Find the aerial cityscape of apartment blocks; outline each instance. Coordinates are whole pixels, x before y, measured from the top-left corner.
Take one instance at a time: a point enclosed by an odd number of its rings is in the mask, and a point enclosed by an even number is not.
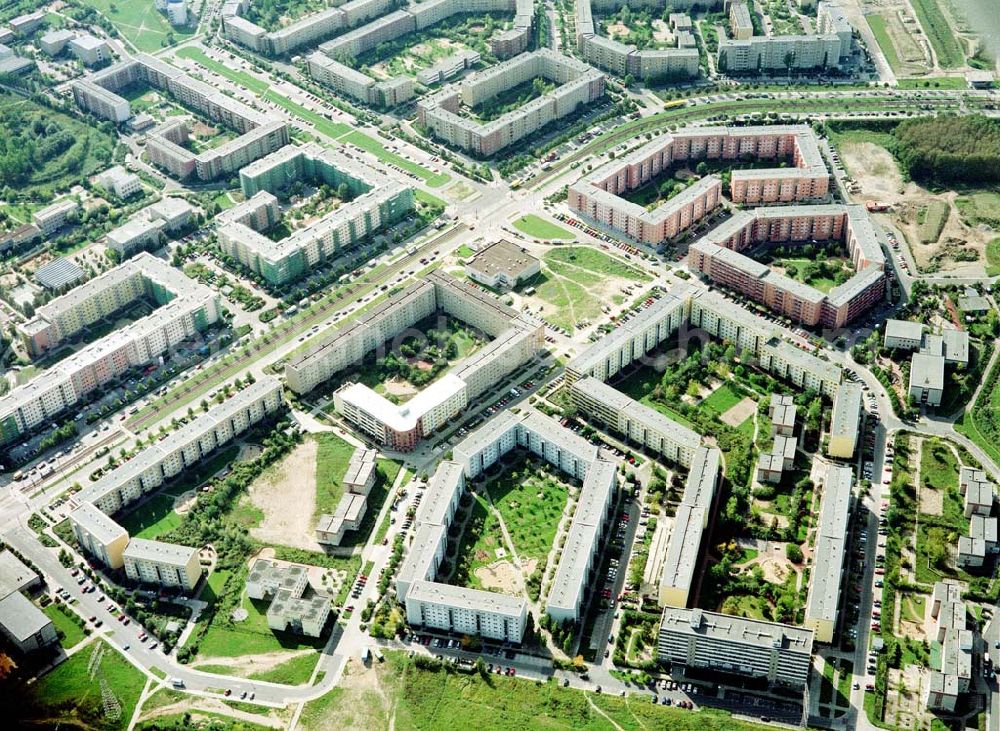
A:
[[[399,221],[414,210],[413,189],[340,152],[312,143],[301,147],[289,145],[240,169],[241,188],[247,200],[221,217],[218,238],[220,249],[275,286],[296,280],[322,262],[333,259],[377,231]],[[276,223],[279,213],[273,194],[285,190],[297,180],[334,188],[345,184],[351,199],[313,222],[276,241],[260,233]]]
[[[391,107],[411,99],[417,92],[415,79],[405,75],[379,80],[355,69],[357,58],[382,44],[431,26],[457,14],[478,13],[514,13],[513,28],[490,38],[491,52],[499,58],[506,59],[524,51],[527,47],[533,20],[533,0],[430,0],[396,10],[321,44],[306,59],[310,75],[319,82],[339,92],[374,106]],[[426,85],[437,83],[470,67],[480,60],[479,52],[466,51],[445,59],[418,73],[416,81]]]
[[[78,106],[100,117],[120,124],[132,118],[131,104],[117,93],[135,84],[147,85],[169,94],[182,105],[198,111],[210,119],[236,131],[241,136],[195,155],[181,146],[185,134],[174,124],[161,125],[153,131],[150,160],[178,177],[185,177],[195,172],[200,179],[209,180],[232,173],[252,161],[289,143],[287,124],[281,119],[255,110],[244,103],[148,54],[139,53],[132,57],[126,56],[120,61],[83,79],[72,82],[72,90]]]
[[[604,75],[581,61],[569,58],[547,48],[543,48],[531,53],[522,54],[474,75],[464,82],[452,85],[417,103],[418,123],[441,140],[481,157],[488,157],[556,120],[570,115],[582,105],[591,103],[604,96]],[[537,77],[543,77],[558,84],[555,89],[489,122],[483,122],[464,114],[462,107],[474,108],[503,92]]]
[[[498,299],[443,272],[434,271],[420,281],[393,295],[349,324],[338,329],[314,346],[289,360],[285,367],[285,377],[290,389],[301,394],[309,392],[341,370],[359,363],[366,354],[438,310],[469,324],[494,339],[489,345],[455,366],[452,372],[466,384],[470,396],[475,396],[496,383],[497,379],[526,362],[542,345],[544,336],[541,324],[503,304]]]
[[[110,516],[141,498],[183,472],[200,464],[209,454],[282,408],[283,404],[281,383],[275,378],[264,378],[248,385],[231,397],[169,434],[162,440],[142,450],[128,461],[114,468],[72,496],[69,522],[75,536],[84,550],[109,569],[124,569],[129,579],[139,582],[193,590],[201,575],[198,549],[159,541],[130,537],[128,531]]]
[[[850,466],[829,465],[827,471],[821,501],[819,521],[816,538],[812,575],[805,611],[804,626],[814,630],[817,642],[831,643],[837,626],[846,559],[848,555],[848,526],[850,518],[854,472]]]
[[[625,5],[634,9],[646,7],[654,11],[662,10],[662,2],[626,2],[622,0],[580,0],[576,4],[576,14],[575,21],[577,50],[588,63],[621,76],[630,75],[640,80],[681,79],[697,76],[699,69],[699,54],[696,47],[683,47],[679,41],[677,48],[639,50],[634,46],[600,35],[596,31],[592,13],[596,9],[602,14],[612,14]],[[667,4],[675,10],[690,9],[695,3],[674,1]],[[714,0],[698,3],[699,7],[722,4]],[[675,25],[675,32],[679,39],[682,35]]]
[[[854,30],[840,6],[822,0],[818,3],[815,33],[809,34],[753,36],[749,14],[734,8],[743,3],[734,3],[729,15],[732,37],[719,40],[717,62],[720,73],[751,74],[781,70],[837,69],[850,58],[854,47]]]
[[[640,188],[678,164],[704,160],[788,160],[792,166],[786,168],[735,170],[731,172],[730,195],[733,203],[744,205],[791,202],[825,198],[829,193],[829,174],[820,154],[814,133],[806,125],[692,128],[662,135],[621,158],[612,160],[576,181],[569,187],[568,204],[575,211],[614,228],[639,241],[654,244],[673,238],[712,212],[721,202],[721,180],[716,176],[708,175],[651,211],[620,196],[624,193]]]
[[[771,686],[801,689],[807,686],[811,667],[814,636],[811,630],[778,623],[711,612],[701,609],[669,606],[664,609],[658,635],[658,658],[683,672],[687,669],[720,672],[765,681]]]
[[[20,333],[31,353],[43,353],[72,337],[91,324],[118,311],[142,297],[149,297],[161,306],[149,315],[112,332],[100,340],[79,350],[0,399],[0,445],[11,442],[52,420],[93,391],[125,374],[131,368],[148,364],[178,344],[217,322],[222,312],[218,293],[188,278],[165,262],[143,252],[138,256],[39,308],[34,319],[22,326]]]
[[[524,448],[583,483],[573,521],[547,598],[546,611],[558,621],[579,622],[589,586],[590,574],[602,544],[617,485],[617,465],[598,458],[597,448],[545,415],[531,410],[515,414],[506,410],[481,426],[453,449],[454,461],[442,461],[431,479],[416,518],[416,532],[396,579],[396,598],[406,606],[407,619],[412,625],[458,632],[474,631],[484,637],[520,643],[524,628],[525,599],[433,582],[444,555],[449,527],[468,479],[474,479],[513,449]]]
[[[885,261],[878,235],[866,211],[860,205],[828,205],[758,208],[738,213],[689,247],[688,266],[711,281],[743,294],[777,312],[807,326],[844,327],[881,301],[886,292]],[[800,244],[843,239],[856,272],[850,279],[825,293],[773,270],[770,267],[738,252],[759,244]]]

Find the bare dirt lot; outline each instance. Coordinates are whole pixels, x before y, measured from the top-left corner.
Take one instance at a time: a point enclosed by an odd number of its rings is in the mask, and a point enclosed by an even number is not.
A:
[[[757,403],[749,397],[745,397],[741,401],[730,408],[719,417],[722,422],[733,427],[737,427],[749,418],[753,416],[757,409]]]
[[[948,272],[960,276],[984,277],[985,246],[995,236],[995,232],[971,228],[963,223],[955,204],[958,194],[953,191],[933,193],[913,182],[905,182],[894,158],[885,148],[870,142],[857,143],[849,142],[840,146],[841,156],[847,171],[861,189],[853,196],[857,202],[880,201],[892,206],[891,213],[875,214],[876,220],[890,228],[896,227],[905,238],[920,270],[924,272]],[[941,201],[948,205],[949,214],[938,238],[928,243],[921,243],[920,225],[927,215],[927,209],[934,201]]]
[[[264,472],[251,486],[248,493],[251,503],[263,512],[264,518],[260,525],[250,530],[253,537],[261,541],[310,550],[321,550],[313,534],[311,519],[314,512],[316,495],[316,458],[319,445],[310,438],[296,447],[283,461]]]
[[[500,560],[479,568],[474,572],[484,589],[497,589],[506,594],[519,595],[524,591],[524,583],[521,575],[509,560]]]

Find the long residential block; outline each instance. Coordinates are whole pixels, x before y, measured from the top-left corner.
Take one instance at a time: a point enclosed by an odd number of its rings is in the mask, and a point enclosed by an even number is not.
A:
[[[837,626],[846,558],[848,554],[847,537],[852,501],[853,467],[831,465],[828,469],[822,497],[809,590],[805,611],[804,627],[814,630],[817,642],[831,643]]]
[[[522,54],[475,75],[460,84],[452,85],[417,103],[418,123],[432,134],[449,144],[480,157],[489,157],[557,120],[573,113],[581,106],[595,102],[604,95],[604,75],[586,64],[545,48]],[[544,77],[558,85],[554,90],[491,121],[483,122],[464,114],[461,107],[473,108],[520,84],[530,81],[537,77]]]
[[[98,341],[81,349],[0,399],[0,444],[9,443],[52,421],[94,391],[125,374],[132,368],[146,365],[219,320],[222,312],[218,293],[186,277],[182,273],[149,254],[144,253],[39,308],[35,318],[20,327],[20,333],[31,353],[42,354],[73,337],[89,326],[146,296],[161,306],[151,314],[115,331]]]
[[[787,160],[791,166],[766,169],[733,170],[731,174],[730,193],[733,202],[742,205],[795,202],[823,198],[829,194],[829,174],[818,148],[814,132],[806,125],[689,128],[658,137],[625,156],[611,161],[582,177],[570,186],[568,204],[574,210],[645,243],[656,244],[675,237],[713,211],[721,201],[721,182],[717,176],[707,176],[653,210],[626,200],[622,194],[642,187],[680,163],[719,160]]]

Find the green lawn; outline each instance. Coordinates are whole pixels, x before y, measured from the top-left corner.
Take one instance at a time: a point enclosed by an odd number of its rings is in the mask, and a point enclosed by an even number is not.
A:
[[[957,68],[964,63],[965,57],[959,42],[948,23],[940,6],[941,0],[911,0],[911,4],[919,22],[933,47],[939,64],[943,68]]]
[[[168,495],[158,495],[149,499],[141,506],[127,515],[119,521],[131,536],[152,540],[171,531],[180,525],[182,518],[173,510],[174,498]]]
[[[2,705],[22,719],[45,719],[37,728],[52,728],[65,727],[103,729],[127,729],[146,677],[108,644],[98,641],[70,657],[32,686],[25,688],[6,687],[1,696],[13,693],[16,698],[8,697]],[[102,704],[101,677],[120,705],[119,719],[113,720],[105,717]],[[92,679],[88,673],[88,665],[97,647],[104,647],[97,675]],[[21,726],[15,723],[12,728]]]
[[[560,275],[572,277],[572,272],[576,269],[603,276],[612,276],[639,282],[648,282],[652,278],[639,268],[592,247],[586,246],[568,246],[554,249],[546,253],[543,258],[546,264]]]
[[[720,416],[741,401],[743,397],[734,392],[729,385],[724,383],[702,401],[702,406]]]
[[[512,222],[512,225],[518,230],[528,236],[541,239],[557,239],[570,240],[575,239],[575,235],[570,231],[562,227],[552,223],[534,214],[528,214]]]
[[[1000,275],[1000,236],[991,240],[986,247],[987,271],[987,276],[993,276]]]
[[[958,490],[959,465],[955,455],[945,442],[935,438],[927,438],[922,442],[920,471],[922,485],[937,490]]]
[[[901,66],[901,63],[895,48],[887,31],[885,18],[877,14],[871,14],[864,16],[872,31],[877,43],[885,57],[894,74],[898,74]]]
[[[988,190],[965,192],[955,200],[955,204],[964,223],[972,228],[984,225],[994,228],[1000,227],[1000,193]]]
[[[201,642],[198,654],[199,659],[218,657],[234,657],[308,648],[321,648],[325,643],[325,638],[311,638],[291,633],[273,631],[267,625],[266,612],[270,602],[250,600],[242,588],[241,607],[248,611],[248,617],[245,621],[229,624],[215,623],[209,628]],[[313,655],[314,664],[317,658]]]
[[[568,498],[568,486],[550,471],[542,471],[537,464],[525,462],[507,471],[496,480],[488,483],[487,489],[494,505],[500,513],[515,549],[522,561],[533,558],[543,563],[553,545],[558,525]]]
[[[319,658],[316,653],[309,652],[292,658],[274,667],[269,670],[250,674],[249,679],[289,685],[301,685],[308,682],[317,664]]]
[[[910,78],[898,79],[898,88],[903,89],[942,89],[963,90],[967,88],[967,83],[963,75],[955,77],[942,77]]]
[[[934,200],[929,204],[925,210],[925,216],[918,229],[918,234],[922,243],[932,243],[938,240],[950,214],[950,206],[946,201]]]
[[[484,588],[480,579],[476,574],[477,570],[498,560],[496,551],[501,548],[507,553],[499,521],[494,512],[490,510],[485,499],[476,494],[471,507],[471,515],[461,539],[456,555],[456,567],[451,584],[478,589]]]
[[[318,433],[312,437],[318,444],[316,459],[316,502],[314,518],[324,513],[333,513],[344,492],[342,482],[351,457],[355,450],[353,446],[331,432]]]
[[[669,418],[686,427],[693,428],[694,424],[683,415],[660,401],[655,401],[649,397],[655,387],[659,384],[662,376],[650,367],[638,369],[615,386],[620,391],[642,404],[660,412]]]
[[[602,301],[588,291],[588,287],[593,287],[601,280],[598,275],[582,270],[575,270],[572,279],[557,275],[554,271],[545,266],[541,274],[535,277],[531,282],[536,291],[536,296],[547,304],[541,307],[541,313],[544,319],[572,333],[578,324],[585,321],[593,321],[601,315]]]
[[[107,17],[125,39],[132,43],[139,51],[153,53],[168,45],[185,40],[193,35],[193,31],[190,27],[176,28],[171,25],[164,15],[155,9],[154,4],[145,0],[88,0],[87,5]]]
[[[56,629],[64,635],[60,642],[65,649],[71,648],[84,639],[86,635],[83,630],[73,619],[70,615],[73,611],[68,608],[63,609],[59,604],[51,603],[43,609],[44,613],[51,619]]]

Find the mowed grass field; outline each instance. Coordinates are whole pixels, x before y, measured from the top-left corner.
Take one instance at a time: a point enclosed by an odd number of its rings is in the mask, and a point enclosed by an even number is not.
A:
[[[118,29],[122,36],[140,51],[150,53],[156,52],[165,46],[169,34],[173,34],[173,42],[178,43],[192,36],[193,32],[190,27],[179,28],[171,26],[165,15],[156,10],[154,3],[149,0],[88,0],[88,5],[102,14]]]
[[[939,64],[943,68],[957,68],[965,62],[965,57],[960,44],[956,36],[949,25],[940,5],[941,0],[911,0],[911,4],[918,19],[933,48]]]
[[[541,239],[552,239],[571,240],[576,237],[571,231],[548,221],[540,217],[533,214],[528,214],[513,221],[512,224],[516,229],[528,236]]]
[[[65,612],[72,612],[71,608],[64,610],[57,604],[51,603],[42,610],[51,620],[56,629],[64,635],[61,640],[61,644],[65,650],[74,646],[85,638],[84,630]]]
[[[713,412],[717,415],[721,415],[741,401],[743,397],[735,393],[728,384],[722,384],[703,400],[701,405],[705,408]]]
[[[542,259],[551,267],[555,267],[561,264],[569,265],[573,268],[579,269],[605,276],[613,276],[638,282],[647,282],[651,280],[650,276],[640,269],[595,248],[587,246],[559,247],[546,253]]]

